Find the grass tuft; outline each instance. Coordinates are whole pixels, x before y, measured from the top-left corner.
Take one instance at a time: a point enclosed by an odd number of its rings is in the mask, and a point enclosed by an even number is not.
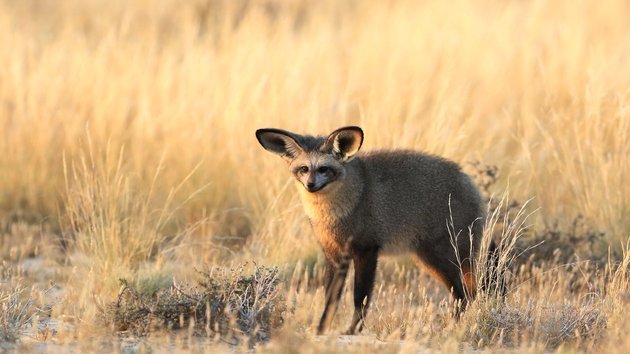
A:
[[[142,336],[157,330],[190,328],[197,335],[213,336],[218,335],[229,341],[238,342],[240,338],[249,338],[251,343],[268,340],[272,332],[281,326],[284,320],[286,308],[279,286],[281,282],[278,276],[278,269],[259,266],[254,266],[252,274],[246,274],[245,265],[231,269],[214,268],[206,272],[198,272],[199,280],[195,287],[187,287],[180,284],[173,284],[166,288],[148,292],[124,279],[120,279],[122,287],[115,302],[106,308],[103,314],[105,320],[116,332],[126,332]]]
[[[38,297],[33,295],[37,293],[35,288],[29,288],[22,285],[23,281],[22,276],[19,271],[3,261],[0,265],[0,345],[4,342],[17,342],[28,327],[38,327],[39,323],[37,323],[39,316],[50,312],[50,307],[42,304],[41,305]]]

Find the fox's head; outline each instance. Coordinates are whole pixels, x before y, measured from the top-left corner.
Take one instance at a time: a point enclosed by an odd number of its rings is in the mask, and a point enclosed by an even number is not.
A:
[[[267,150],[280,156],[288,162],[290,171],[297,181],[310,193],[324,193],[337,183],[343,180],[346,174],[346,164],[351,161],[362,145],[363,139],[363,132],[360,127],[351,126],[338,129],[326,137],[305,136],[278,129],[260,129],[256,131],[256,136],[261,145]]]

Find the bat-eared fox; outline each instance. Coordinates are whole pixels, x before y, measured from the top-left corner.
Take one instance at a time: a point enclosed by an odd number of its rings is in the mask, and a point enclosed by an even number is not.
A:
[[[265,149],[282,157],[289,165],[290,172],[295,179],[305,209],[326,258],[325,287],[326,292],[325,307],[318,328],[320,334],[326,331],[332,320],[341,296],[350,261],[354,263],[354,314],[348,334],[353,334],[362,329],[365,315],[372,293],[379,254],[410,252],[426,267],[433,276],[444,283],[451,290],[453,297],[461,302],[460,310],[465,308],[467,300],[474,297],[476,286],[473,263],[481,240],[485,213],[481,196],[475,185],[456,163],[439,157],[409,150],[376,151],[358,154],[365,135],[360,127],[351,126],[338,129],[326,137],[301,135],[278,129],[258,129],[255,136]],[[494,252],[495,248],[493,243],[489,251]]]

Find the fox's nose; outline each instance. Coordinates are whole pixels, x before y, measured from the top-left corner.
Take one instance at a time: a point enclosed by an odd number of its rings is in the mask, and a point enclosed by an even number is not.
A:
[[[310,192],[311,191],[314,189],[315,185],[315,183],[313,182],[307,182],[307,188]]]

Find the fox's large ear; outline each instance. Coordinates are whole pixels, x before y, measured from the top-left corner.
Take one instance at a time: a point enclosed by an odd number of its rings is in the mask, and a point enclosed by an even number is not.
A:
[[[291,161],[304,151],[299,144],[297,135],[280,129],[258,129],[256,132],[256,136],[260,144],[267,150],[280,156],[287,161]]]
[[[342,161],[350,161],[359,150],[362,144],[364,135],[362,129],[356,126],[348,126],[336,130],[329,135],[326,140],[325,145],[328,149],[329,147],[335,155],[339,156]]]

